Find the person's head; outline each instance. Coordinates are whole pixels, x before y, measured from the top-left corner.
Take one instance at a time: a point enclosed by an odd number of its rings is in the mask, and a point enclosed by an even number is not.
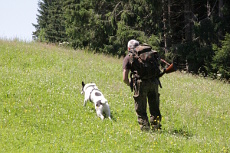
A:
[[[128,50],[136,48],[138,45],[139,47],[139,42],[136,40],[133,39],[129,41],[127,46],[128,48]]]

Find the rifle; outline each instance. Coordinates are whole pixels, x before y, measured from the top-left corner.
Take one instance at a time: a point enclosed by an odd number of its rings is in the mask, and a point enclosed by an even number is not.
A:
[[[163,71],[159,76],[160,77],[164,75],[166,72],[166,74],[176,71],[177,69],[176,63],[172,62],[174,63],[170,64],[163,59],[160,60],[163,62],[167,65],[169,66],[165,69]]]
[[[165,64],[169,66],[165,69],[164,69],[162,73],[161,72],[157,79],[160,87],[161,89],[162,87],[161,83],[159,79],[161,77],[166,73],[167,74],[173,72],[177,70],[176,64],[174,63],[170,64],[163,59],[160,60],[165,63]],[[133,91],[133,83],[137,84],[136,83],[136,80],[137,82],[136,78],[133,78],[132,75],[133,74],[131,71],[130,76],[131,79],[130,84],[130,88],[132,93]]]

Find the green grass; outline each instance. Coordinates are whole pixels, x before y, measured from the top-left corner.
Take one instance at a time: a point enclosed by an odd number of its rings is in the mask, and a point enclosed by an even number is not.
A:
[[[30,43],[14,41],[0,40],[0,152],[104,152],[118,153],[122,152],[126,153],[141,152],[180,152],[184,153],[209,152],[213,153],[226,152],[230,152],[230,113],[229,109],[230,103],[230,86],[221,82],[202,78],[177,72],[165,75],[160,79],[163,87],[160,91],[161,96],[162,130],[155,132],[141,132],[138,125],[136,115],[134,109],[134,104],[130,90],[122,81],[122,59],[118,59],[102,55],[88,53],[83,51],[60,48],[55,46],[37,43]],[[106,119],[102,121],[97,117],[92,103],[87,103],[87,107],[83,107],[83,101],[84,97],[80,94],[81,90],[81,81],[90,82],[95,82],[108,100],[110,105],[113,121]]]

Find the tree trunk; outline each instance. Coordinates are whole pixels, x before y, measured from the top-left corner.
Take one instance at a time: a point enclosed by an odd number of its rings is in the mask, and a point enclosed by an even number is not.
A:
[[[218,10],[218,15],[222,22],[223,20],[223,0],[219,0],[219,4],[218,7],[219,5]],[[222,28],[220,27],[218,31],[218,40],[219,42],[224,39],[223,34]]]
[[[171,47],[171,43],[170,28],[171,27],[170,24],[170,12],[171,4],[171,0],[162,0],[163,6],[163,22],[164,38],[164,46],[165,54],[168,53],[168,49]]]
[[[162,14],[163,18],[163,22],[162,20],[163,24],[163,28],[164,34],[163,33],[164,45],[164,50],[166,55],[167,51],[167,41],[166,36],[167,38],[167,31],[166,33],[167,28],[166,24],[167,18],[167,7],[166,9],[165,5],[166,7],[165,0],[162,0],[162,2],[163,6],[162,4],[163,8],[162,6],[163,12],[163,16]]]
[[[209,0],[207,0],[207,16],[208,18],[211,14],[211,8]]]
[[[222,13],[223,9],[223,0],[219,0],[219,14],[218,12],[220,18],[221,17],[222,19],[223,15],[223,11]]]
[[[193,25],[192,20],[192,0],[185,0],[184,9],[185,26],[185,41],[187,42],[191,42],[192,40],[192,34],[193,36],[192,31],[193,31],[192,28]]]
[[[167,4],[168,8],[168,33],[167,37],[168,47],[171,47],[171,27],[170,29],[171,25],[171,0],[168,0],[168,6]]]

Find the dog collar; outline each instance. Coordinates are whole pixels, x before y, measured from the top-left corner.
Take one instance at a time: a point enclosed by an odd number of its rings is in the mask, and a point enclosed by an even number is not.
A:
[[[85,90],[89,87],[92,87],[90,86],[94,87],[96,85],[88,85]]]

